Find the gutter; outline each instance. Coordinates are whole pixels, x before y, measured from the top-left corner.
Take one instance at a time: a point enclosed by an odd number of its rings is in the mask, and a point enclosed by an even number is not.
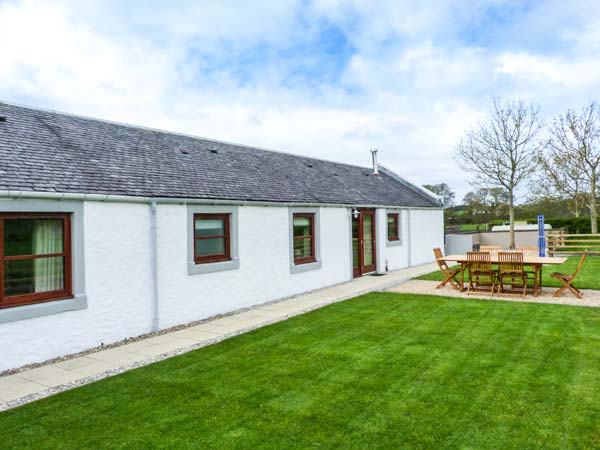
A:
[[[270,201],[236,200],[204,199],[162,197],[132,196],[105,194],[69,193],[0,190],[0,198],[27,199],[70,200],[76,200],[106,202],[119,202],[147,204],[153,202],[157,204],[178,204],[182,205],[191,204],[214,205],[251,206],[288,207],[324,207],[347,208],[375,208],[398,209],[407,208],[411,209],[434,210],[443,210],[444,208],[440,206],[436,207],[409,207],[398,205],[364,204],[353,204],[306,202],[276,202]]]

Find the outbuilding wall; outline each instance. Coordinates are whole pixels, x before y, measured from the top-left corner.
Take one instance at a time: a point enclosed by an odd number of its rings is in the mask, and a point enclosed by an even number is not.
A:
[[[87,308],[0,324],[0,371],[84,350],[105,343],[109,343],[148,332],[151,325],[151,311],[150,304],[152,283],[150,261],[149,206],[144,204],[85,202],[84,207],[84,229],[85,291],[87,295]]]
[[[157,209],[157,234],[158,289],[160,328],[165,328],[351,280],[350,208],[341,207],[318,207],[321,268],[294,274],[290,269],[290,221],[289,208],[276,206],[239,206],[238,211],[239,268],[218,272],[189,275],[188,270],[188,206],[181,204],[158,204]],[[87,202],[83,203],[83,238],[87,308],[4,323],[0,325],[0,367],[0,371],[73,353],[152,331],[153,315],[153,284],[150,206],[143,203]],[[377,211],[378,271],[392,270],[432,261],[432,247],[443,245],[443,215],[441,210],[401,210],[402,245],[387,247],[386,209]]]
[[[187,237],[186,228],[186,208],[176,205],[160,205],[158,211],[158,261],[160,312],[160,327],[167,327],[204,318],[349,280],[351,271],[349,255],[349,214],[347,208],[319,208],[319,215],[322,265],[320,269],[297,273],[290,273],[290,245],[288,208],[249,206],[239,208],[239,269],[194,275],[188,275],[186,268]]]

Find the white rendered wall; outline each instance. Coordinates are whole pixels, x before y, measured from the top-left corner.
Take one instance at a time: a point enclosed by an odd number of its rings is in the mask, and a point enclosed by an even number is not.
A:
[[[163,328],[204,318],[349,280],[351,274],[349,222],[348,210],[344,208],[320,208],[321,269],[295,274],[290,273],[290,247],[288,207],[256,207],[248,206],[239,208],[239,269],[193,275],[187,275],[187,232],[186,228],[187,212],[185,207],[174,205],[158,205],[158,260],[160,311],[160,327]]]
[[[407,220],[408,214],[407,210],[395,210],[377,209],[377,229],[378,259],[378,272],[381,273],[385,272],[386,266],[389,271],[397,270],[408,267],[409,263],[408,242],[408,224]],[[397,245],[389,245],[387,241],[387,213],[399,213],[401,244],[393,243]]]
[[[203,274],[187,275],[187,207],[183,205],[158,205],[158,277],[160,327],[164,328],[351,280],[350,228],[348,208],[320,208],[321,269],[299,273],[290,273],[290,244],[288,207],[239,207],[239,269]],[[72,353],[149,332],[152,324],[152,293],[150,231],[150,213],[148,204],[85,202],[84,207],[84,233],[85,287],[88,305],[86,309],[0,324],[0,342],[11,344],[0,347],[0,371]],[[414,211],[412,227],[412,264],[432,261],[432,248],[443,244],[443,211]],[[408,265],[408,240],[407,211],[402,212],[403,247],[385,247],[385,209],[377,214],[378,256],[380,266],[387,258],[390,271]]]
[[[0,371],[80,351],[147,332],[151,324],[150,308],[151,288],[150,270],[149,205],[137,204],[85,202],[84,207],[84,233],[86,288],[88,303],[87,309],[0,324],[0,342],[4,343],[0,350]]]
[[[443,210],[421,210],[415,209],[410,211],[410,225],[411,257],[410,261],[412,266],[434,261],[433,248],[438,247],[444,249],[444,221]]]

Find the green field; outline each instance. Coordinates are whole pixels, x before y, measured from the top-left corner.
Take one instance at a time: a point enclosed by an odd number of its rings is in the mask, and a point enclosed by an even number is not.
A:
[[[372,293],[287,320],[189,353],[50,397],[0,414],[2,448],[67,449],[101,448],[314,449],[563,449],[600,448],[600,309],[554,305],[454,299],[393,293]]]

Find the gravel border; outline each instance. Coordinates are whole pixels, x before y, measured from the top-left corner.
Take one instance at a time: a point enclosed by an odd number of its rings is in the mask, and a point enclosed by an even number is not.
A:
[[[211,345],[241,334],[266,326],[336,303],[360,296],[372,292],[379,292],[388,290],[411,281],[412,277],[419,275],[413,274],[407,277],[388,282],[374,289],[370,288],[360,290],[351,294],[338,297],[309,306],[279,317],[236,330],[232,332],[188,346],[145,359],[134,363],[128,364],[75,381],[51,388],[0,404],[0,412],[10,409],[68,390],[75,388],[157,362]],[[92,349],[39,363],[4,372],[3,376],[14,374],[30,369],[91,354],[105,349],[114,348],[151,337],[165,334],[187,328],[221,318],[256,309],[327,289],[336,286],[334,285],[285,298],[259,304],[246,308],[177,326],[154,333],[150,333]],[[345,282],[337,285],[349,284]],[[422,272],[427,273],[431,270]]]
[[[556,288],[546,288],[539,296],[535,297],[529,293],[523,300],[520,294],[496,294],[492,296],[488,294],[480,292],[468,295],[464,292],[460,292],[448,285],[436,290],[439,281],[418,280],[410,280],[409,282],[389,289],[391,292],[432,295],[452,298],[518,302],[523,303],[548,304],[553,304],[570,306],[593,307],[600,307],[600,290],[582,289],[583,299],[579,299],[570,293],[566,292],[560,297],[554,297],[552,294]]]
[[[177,325],[154,332],[145,333],[140,335],[127,338],[107,344],[103,344],[78,352],[57,357],[43,361],[29,364],[15,368],[7,369],[0,372],[0,378],[11,375],[52,364],[65,361],[92,354],[101,351],[109,349],[116,348],[132,343],[192,327],[223,318],[279,303],[305,295],[311,294],[331,288],[349,283],[348,281],[301,293],[261,303],[220,314],[215,315],[202,319]]]
[[[43,361],[29,364],[15,368],[7,369],[0,372],[0,378],[11,375],[17,374],[24,371],[92,354],[101,351],[118,347],[150,338],[181,330],[219,319],[239,314],[286,301],[306,295],[312,294],[332,288],[349,284],[356,280],[352,280],[334,284],[297,294],[272,300],[220,314],[212,316],[202,319],[177,325],[155,332],[151,332],[94,347],[78,352],[57,357]],[[423,269],[422,273],[414,274],[400,280],[396,280],[379,287],[375,290],[386,290],[408,281],[414,277],[431,272],[431,269]],[[355,295],[361,295],[374,289],[366,289]],[[384,276],[398,271],[407,270],[408,268],[387,272]]]

